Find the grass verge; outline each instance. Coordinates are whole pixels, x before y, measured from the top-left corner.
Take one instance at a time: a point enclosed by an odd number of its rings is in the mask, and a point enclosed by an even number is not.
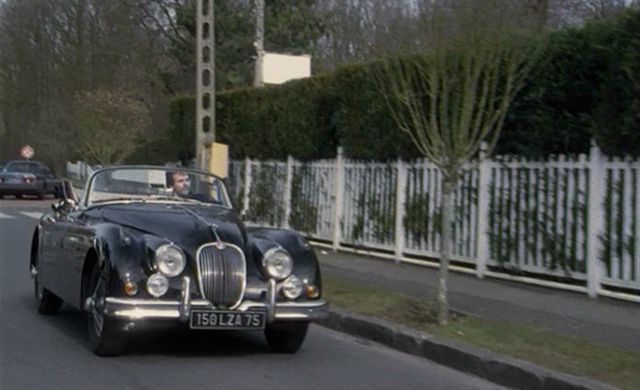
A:
[[[588,377],[626,389],[640,389],[640,352],[632,352],[592,343],[583,339],[559,334],[540,327],[516,324],[473,317],[455,315],[448,326],[443,327],[436,325],[436,312],[432,303],[412,298],[400,293],[393,293],[371,286],[359,285],[335,278],[323,277],[323,295],[334,306],[360,314],[386,319],[446,339],[454,340],[478,346],[503,354],[529,361],[556,370],[584,377]]]

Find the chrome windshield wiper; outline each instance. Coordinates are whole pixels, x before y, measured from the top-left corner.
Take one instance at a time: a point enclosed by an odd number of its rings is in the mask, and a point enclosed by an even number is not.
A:
[[[152,195],[147,199],[150,200],[168,200],[172,201],[190,203],[194,203],[200,205],[207,205],[210,203],[200,201],[196,199],[187,198],[185,197],[174,196],[160,195]]]
[[[91,204],[95,204],[111,202],[123,202],[121,201],[128,202],[144,202],[144,199],[142,198],[119,197],[118,197],[117,198],[113,198],[96,200],[92,201]]]

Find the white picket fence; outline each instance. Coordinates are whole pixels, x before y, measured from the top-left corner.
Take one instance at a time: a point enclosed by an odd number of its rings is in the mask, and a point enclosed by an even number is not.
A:
[[[562,156],[543,162],[498,158],[468,167],[455,192],[454,257],[459,269],[475,273],[478,277],[495,276],[587,292],[591,296],[604,295],[640,301],[640,160],[606,159],[594,145],[589,154],[573,158]],[[403,261],[431,263],[427,259],[437,258],[440,250],[439,242],[441,175],[437,167],[427,161],[376,163],[345,160],[339,152],[337,159],[304,163],[290,158],[286,161],[231,161],[229,172],[229,189],[236,206],[250,223],[297,230],[313,240],[324,242],[336,249],[365,249]]]

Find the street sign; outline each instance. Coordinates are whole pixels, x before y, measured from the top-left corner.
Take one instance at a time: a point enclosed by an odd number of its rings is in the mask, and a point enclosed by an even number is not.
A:
[[[31,146],[27,145],[24,145],[20,150],[20,156],[25,159],[29,160],[29,159],[33,158],[34,154],[35,154],[34,150]]]

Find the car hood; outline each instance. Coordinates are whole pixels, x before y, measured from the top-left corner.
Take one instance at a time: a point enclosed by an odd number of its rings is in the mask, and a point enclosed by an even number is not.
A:
[[[98,207],[87,213],[100,220],[164,238],[182,247],[193,254],[200,245],[216,240],[213,231],[214,229],[221,240],[239,246],[244,252],[246,241],[246,230],[234,211],[223,207],[191,205],[163,204],[148,204],[111,205]]]

